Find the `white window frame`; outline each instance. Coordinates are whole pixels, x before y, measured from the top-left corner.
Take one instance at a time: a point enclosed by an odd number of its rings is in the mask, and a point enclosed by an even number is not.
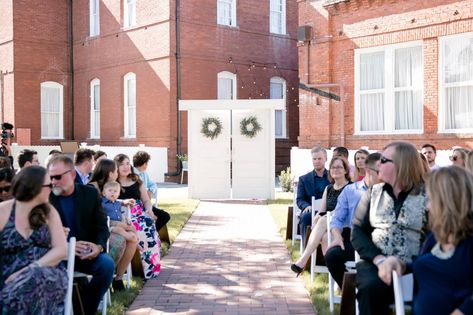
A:
[[[136,102],[137,96],[136,91],[137,93],[136,74],[131,72],[127,73],[124,77],[124,137],[127,138],[136,138],[136,124],[137,110],[137,106]],[[129,109],[131,108],[128,103],[128,81],[130,80],[134,80],[135,82],[135,108],[134,106],[135,112],[135,130],[133,134],[131,130],[130,131],[129,120],[128,122],[129,114]]]
[[[100,0],[89,0],[89,36],[91,37],[98,36],[100,33]],[[94,12],[94,8],[98,8],[96,12]]]
[[[287,137],[287,130],[286,125],[287,117],[287,113],[286,98],[287,100],[286,92],[287,86],[286,82],[287,81],[280,77],[275,76],[277,77],[271,77],[270,80],[270,94],[271,92],[271,83],[278,84],[282,84],[282,92],[285,106],[284,110],[275,110],[275,117],[277,111],[281,111],[282,113],[282,127],[281,125],[282,131],[282,135],[278,136],[279,135],[275,135],[276,139],[286,139]]]
[[[236,21],[237,15],[236,13],[237,9],[237,5],[236,1],[238,0],[216,0],[217,2],[216,10],[217,24],[219,25],[223,25],[227,26],[236,27],[237,25],[237,19]],[[220,10],[219,9],[219,4],[222,2],[231,2],[231,19],[230,23],[220,23],[219,20],[219,14]]]
[[[286,33],[286,0],[268,0],[270,1],[270,5],[269,20],[270,33],[277,34],[285,35]],[[273,25],[272,21],[273,13],[282,15],[281,16],[281,25],[279,25],[277,30],[273,29],[272,26]],[[276,5],[275,2],[281,2],[277,4],[277,6],[281,5],[281,10],[274,10],[274,5]]]
[[[137,22],[136,21],[136,0],[123,0],[124,8],[123,13],[124,11],[124,28],[128,28],[136,26]],[[129,4],[133,6],[133,10],[131,12],[129,9]]]
[[[64,114],[63,104],[64,100],[64,90],[63,86],[59,83],[51,81],[45,81],[47,82],[42,82],[40,85],[40,109],[41,131],[41,139],[62,139],[64,138],[63,134]],[[42,89],[44,88],[55,88],[59,89],[60,98],[59,99],[59,112],[57,113],[59,118],[58,119],[59,127],[58,125],[59,134],[56,136],[43,136],[42,115],[43,113],[41,101],[42,95]]]
[[[395,130],[395,92],[407,89],[403,87],[399,88],[395,88],[394,83],[395,51],[396,49],[422,46],[422,41],[411,41],[411,42],[367,48],[355,49],[355,64],[354,68],[355,84],[355,135],[371,135],[394,134],[423,134],[424,130],[424,108],[422,108],[421,121],[421,129],[403,130]],[[385,53],[385,65],[384,104],[385,109],[384,114],[385,130],[369,131],[361,131],[361,117],[360,108],[361,104],[360,95],[360,58],[362,54],[379,52],[382,51]],[[424,52],[422,47],[421,61],[422,67],[422,73],[424,73]],[[423,98],[424,86],[423,81],[418,83]],[[371,93],[368,89],[365,93]],[[379,91],[378,89],[372,91]]]
[[[232,99],[235,100],[237,99],[238,90],[237,87],[237,77],[234,73],[226,71],[222,71],[217,74],[217,98],[218,100],[219,83],[219,79],[228,79],[232,80]]]
[[[100,104],[101,102],[100,98],[101,92],[100,90],[101,88],[99,79],[95,78],[90,83],[90,138],[93,139],[99,139],[100,137]],[[98,110],[95,109],[95,87],[97,86],[99,87],[98,94]],[[95,128],[96,124],[96,120],[98,117],[98,129]]]
[[[444,46],[446,40],[454,38],[464,39],[473,37],[473,31],[465,33],[441,37],[439,37],[439,47],[438,70],[438,87],[439,91],[438,106],[438,133],[473,133],[473,128],[449,129],[445,129],[445,109],[446,105],[445,98],[445,90],[447,87],[462,86],[473,86],[473,81],[466,81],[458,83],[444,83],[445,75],[444,71],[445,59],[445,50]]]

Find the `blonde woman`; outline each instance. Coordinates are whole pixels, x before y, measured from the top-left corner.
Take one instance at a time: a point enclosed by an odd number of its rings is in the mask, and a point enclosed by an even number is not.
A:
[[[468,150],[461,148],[455,148],[452,152],[452,154],[449,158],[452,163],[452,165],[460,166],[461,167],[465,167],[465,163],[468,152]]]
[[[359,149],[361,150],[356,151],[354,156],[355,168],[353,179],[354,183],[363,179],[365,175],[365,161],[369,154],[368,150],[363,149]]]
[[[432,234],[426,245],[430,243],[435,246],[424,246],[426,249],[424,254],[420,256],[413,262],[412,267],[417,285],[417,289],[414,298],[414,313],[418,315],[439,314],[473,314],[473,175],[458,166],[451,166],[434,171],[427,181],[429,218]],[[400,275],[405,267],[403,262],[391,256],[380,271],[380,277],[387,283],[391,283],[391,272],[395,268]]]

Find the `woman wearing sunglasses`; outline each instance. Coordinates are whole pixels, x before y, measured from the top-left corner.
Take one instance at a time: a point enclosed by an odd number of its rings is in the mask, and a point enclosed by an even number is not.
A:
[[[394,142],[387,145],[383,151],[379,166],[379,178],[383,183],[375,185],[362,196],[355,213],[351,238],[353,246],[363,260],[357,264],[357,283],[360,314],[368,315],[372,314],[379,315],[389,314],[389,306],[393,301],[393,290],[378,277],[378,269],[385,263],[395,257],[407,263],[411,262],[413,257],[419,253],[427,228],[427,199],[423,181],[425,171],[420,157],[416,149],[412,144],[405,142]]]
[[[452,163],[452,165],[455,165],[461,167],[465,167],[466,158],[468,153],[468,151],[462,148],[457,148],[453,150],[452,154],[449,158]]]

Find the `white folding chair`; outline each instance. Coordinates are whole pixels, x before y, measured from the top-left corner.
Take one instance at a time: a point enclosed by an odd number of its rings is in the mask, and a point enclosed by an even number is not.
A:
[[[126,285],[128,289],[131,288],[132,272],[132,268],[131,263],[130,263],[127,268],[127,270],[123,277],[123,279],[125,279],[127,283]],[[131,216],[130,207],[128,206],[122,206],[121,209],[122,214],[125,214],[129,221],[130,220],[131,222]]]
[[[327,268],[326,266],[322,266],[316,265],[317,253],[317,249],[315,249],[311,256],[311,281],[313,282],[315,277],[315,273],[329,273]],[[311,204],[312,208],[312,212],[311,214],[313,219],[318,211],[320,211],[322,199],[315,199],[315,197],[312,197],[312,201]],[[312,226],[312,229],[316,227]]]
[[[412,301],[413,297],[413,275],[412,273],[404,275],[405,276],[400,277],[394,269],[392,272],[392,277],[394,293],[395,301],[395,311],[396,315],[405,315],[405,307],[404,303]]]
[[[64,303],[64,315],[73,315],[72,306],[73,283],[74,281],[74,273],[75,255],[76,239],[75,237],[71,237],[68,244],[67,263],[67,272],[68,282],[67,291]]]
[[[300,252],[302,255],[303,249],[303,242],[302,238],[301,233],[297,233],[298,229],[299,221],[300,221],[299,217],[301,213],[301,209],[298,208],[297,203],[297,184],[298,183],[294,182],[293,203],[293,210],[292,231],[292,246],[294,246],[296,240],[300,240]]]

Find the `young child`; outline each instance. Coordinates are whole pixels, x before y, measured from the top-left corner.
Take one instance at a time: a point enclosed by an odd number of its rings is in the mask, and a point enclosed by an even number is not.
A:
[[[110,217],[111,232],[116,233],[121,235],[128,241],[137,239],[137,234],[135,229],[128,218],[123,216],[121,210],[121,206],[133,206],[136,200],[132,199],[126,199],[119,202],[117,199],[120,193],[120,184],[114,181],[105,183],[102,194],[103,194],[102,201],[102,206],[106,214],[106,215]]]

